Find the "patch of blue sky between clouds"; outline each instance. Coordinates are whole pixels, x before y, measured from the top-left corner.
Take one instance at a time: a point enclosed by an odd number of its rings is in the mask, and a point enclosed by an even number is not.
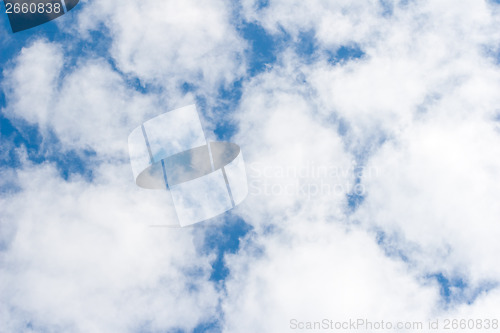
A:
[[[270,34],[262,27],[256,23],[248,22],[242,22],[236,27],[239,33],[247,42],[249,46],[244,55],[247,66],[246,75],[233,82],[221,84],[215,97],[216,104],[212,106],[215,114],[222,115],[219,119],[215,119],[216,122],[214,132],[218,140],[223,140],[228,141],[238,130],[237,125],[229,115],[238,107],[242,94],[242,90],[245,82],[247,82],[253,77],[272,67],[277,62],[279,53],[284,50],[291,38],[285,33],[275,36]],[[197,93],[198,87],[196,83],[192,82],[183,82],[180,86],[183,93],[190,93],[194,94],[197,106],[201,113],[206,114],[207,110],[206,98]]]
[[[243,22],[238,28],[240,35],[249,43],[250,47],[247,51],[245,57],[246,55],[248,66],[248,76],[252,77],[269,68],[277,61],[277,57],[280,51],[284,49],[290,39],[290,37],[284,32],[277,35],[273,35],[269,33],[260,25],[252,22]]]
[[[271,35],[262,27],[256,23],[246,22],[242,22],[236,27],[239,33],[247,42],[249,46],[244,55],[247,66],[246,75],[230,83],[222,83],[219,87],[215,97],[215,105],[212,106],[214,113],[221,116],[216,120],[214,132],[218,140],[223,140],[228,141],[238,130],[237,125],[232,119],[230,115],[238,107],[242,94],[244,83],[249,81],[253,77],[272,67],[277,61],[277,56],[285,47],[289,37]],[[207,98],[198,93],[199,88],[196,82],[184,82],[180,84],[181,91],[185,94],[190,93],[194,95],[199,112],[203,114],[207,114]]]
[[[402,248],[402,242],[399,235],[394,233],[392,234],[388,234],[382,230],[376,230],[376,242],[384,252],[386,256],[399,259],[407,263],[410,261],[409,256],[404,248]]]
[[[221,332],[222,330],[221,326],[219,321],[209,321],[198,324],[192,331],[183,330],[185,329],[175,328],[169,329],[168,331],[162,330],[153,330],[150,326],[152,324],[145,324],[135,332],[140,333],[193,333],[216,332]]]
[[[225,254],[235,254],[240,248],[241,239],[252,232],[252,226],[236,215],[232,211],[224,214],[221,219],[221,222],[213,221],[209,221],[194,230],[195,234],[195,243],[197,246],[197,252],[203,255],[215,254],[215,258],[211,265],[211,271],[209,279],[215,284],[216,288],[223,292],[225,289],[225,281],[230,273],[225,263]],[[219,299],[218,309],[218,317],[209,319],[201,323],[192,331],[193,333],[202,332],[222,332],[221,324],[224,316]],[[187,278],[192,277],[203,273],[198,270],[192,270],[186,273]],[[187,333],[184,330],[177,330],[173,332],[178,332]]]
[[[43,139],[37,126],[28,124],[21,120],[17,120],[15,125],[0,113],[0,138],[3,142],[7,141],[11,143],[11,147],[16,148],[25,148],[29,161],[36,164],[40,164],[46,162],[56,163],[55,164],[62,177],[67,180],[73,175],[79,175],[89,182],[93,180],[92,167],[96,153],[91,150],[68,150],[61,154],[61,144],[55,135],[50,134]],[[17,168],[21,166],[21,162],[15,150],[11,149],[8,154],[8,158],[4,160],[0,160],[0,167]]]
[[[191,333],[216,332],[220,332],[223,330],[222,329],[219,322],[217,321],[213,321],[209,322],[205,322],[198,325],[191,331],[187,331],[182,329],[175,329],[167,331],[169,333]],[[157,332],[159,331],[140,331],[140,333],[150,333]]]
[[[388,138],[384,133],[376,133],[368,140],[364,142],[352,142],[349,131],[349,126],[340,119],[338,132],[343,138],[345,148],[353,153],[355,166],[354,167],[354,175],[355,177],[353,186],[349,193],[346,194],[346,199],[348,204],[346,213],[351,214],[355,212],[360,205],[364,202],[366,194],[364,190],[363,177],[376,177],[379,170],[367,168],[367,161],[378,149],[384,145]]]
[[[439,271],[438,273],[428,274],[427,279],[436,281],[439,285],[441,298],[444,303],[445,308],[465,303],[469,305],[473,303],[482,293],[487,293],[498,286],[498,283],[485,281],[474,287],[469,285],[464,278],[456,276],[451,277]]]
[[[249,46],[244,55],[247,66],[246,75],[233,82],[220,85],[215,98],[216,104],[212,106],[214,113],[221,116],[216,121],[214,132],[218,140],[228,141],[238,130],[237,125],[230,115],[238,107],[242,94],[244,83],[249,81],[253,77],[272,67],[276,63],[279,52],[283,50],[289,38],[281,36],[274,36],[268,33],[266,30],[256,23],[243,22],[237,26],[238,33],[247,41]],[[181,86],[183,93],[194,93],[199,111],[205,114],[207,113],[206,106],[206,97],[197,94],[197,87],[195,83],[188,82],[184,82]]]
[[[246,76],[231,83],[220,86],[216,96],[217,103],[214,108],[217,114],[229,114],[236,109],[241,98],[244,85],[253,77],[271,68],[278,62],[279,56],[286,48],[291,47],[300,58],[307,64],[320,60],[326,54],[327,59],[330,64],[344,64],[349,61],[362,58],[365,54],[358,45],[354,44],[339,47],[335,50],[320,50],[315,37],[315,30],[300,32],[297,40],[293,41],[290,35],[284,31],[274,35],[270,34],[261,26],[252,22],[243,22],[238,27],[239,34],[249,43],[249,48],[245,54],[246,62],[248,66]],[[214,131],[218,140],[228,140],[238,131],[237,124],[229,117],[222,117],[216,124]],[[184,82],[181,87],[184,93],[196,93],[197,88],[195,84]],[[196,96],[196,101],[202,112],[206,103],[205,98],[201,96]]]
[[[241,98],[242,94],[242,79],[234,82],[228,87],[220,87],[218,94],[218,102],[217,108],[221,111],[225,113],[229,113],[233,111],[237,106]],[[216,128],[215,127],[214,132],[219,140],[229,141],[232,136],[236,133],[238,129],[237,125],[234,120],[230,117],[224,117],[218,121]]]
[[[240,240],[248,234],[253,228],[243,220],[231,212],[225,214],[223,223],[220,224],[208,225],[203,230],[202,238],[200,245],[199,251],[204,254],[215,252],[216,257],[212,265],[212,271],[210,276],[210,280],[219,283],[223,283],[229,273],[229,272],[224,262],[224,255],[230,253],[232,254],[237,252],[240,247]]]
[[[452,307],[463,304],[471,305],[480,295],[488,292],[498,287],[498,283],[493,281],[482,281],[477,285],[473,286],[468,283],[465,277],[455,275],[451,276],[443,272],[431,272],[424,276],[424,279],[430,282],[436,282],[439,287],[439,292],[441,299],[441,306],[446,309]],[[412,244],[400,237],[402,236],[396,233],[389,234],[380,229],[375,231],[377,244],[384,252],[387,257],[393,258],[399,260],[411,266],[413,265],[409,251],[418,248],[418,244]]]
[[[256,1],[257,5],[257,9],[262,9],[269,6],[269,0],[258,0]]]
[[[238,27],[238,29],[241,35],[251,46],[246,54],[248,65],[248,73],[249,77],[253,77],[261,72],[271,68],[278,61],[280,53],[288,48],[292,48],[297,56],[299,56],[306,65],[322,59],[325,55],[328,62],[333,65],[340,63],[341,64],[354,60],[363,58],[366,54],[357,43],[351,43],[332,48],[321,48],[315,36],[316,32],[312,29],[299,32],[297,37],[294,40],[289,33],[282,29],[277,34],[269,34],[263,27],[256,23],[252,22],[245,22]]]
[[[215,102],[212,106],[212,110],[217,116],[217,118],[212,120],[215,121],[214,132],[216,141],[230,141],[234,134],[236,134],[238,130],[238,125],[231,116],[231,115],[237,108],[242,95],[242,86],[243,78],[226,85],[220,85],[215,98]],[[194,93],[198,111],[205,115],[209,113],[207,109],[207,99],[206,97],[196,93],[197,88],[186,82],[181,85],[183,93]]]
[[[490,45],[483,45],[483,47],[482,51],[484,55],[485,58],[490,60],[491,61],[496,65],[500,65],[500,45],[495,45],[497,46],[493,47]]]
[[[351,192],[346,195],[347,196],[348,208],[348,212],[351,213],[355,211],[363,202],[365,198],[364,194],[359,194],[354,191],[356,190],[352,190]],[[360,185],[361,181],[358,179],[356,179],[354,187],[355,186]]]
[[[295,51],[305,62],[309,64],[317,60],[319,55],[317,51],[318,51],[318,47],[317,42],[315,38],[315,32],[313,29],[308,31],[304,31],[299,33],[298,39],[295,45]]]
[[[343,45],[334,50],[326,50],[327,56],[327,61],[331,64],[336,64],[340,63],[341,64],[353,60],[360,59],[365,56],[365,53],[358,44],[352,44],[350,45]]]
[[[210,322],[205,322],[198,325],[193,331],[193,333],[213,332],[221,332],[222,330],[221,323],[218,321],[208,321]]]
[[[222,224],[214,225],[209,225],[203,230],[201,247],[196,250],[204,254],[215,253],[216,257],[212,264],[212,270],[210,279],[223,294],[225,293],[225,281],[229,274],[229,271],[225,263],[225,254],[235,254],[240,248],[241,239],[251,233],[253,228],[243,220],[231,212],[224,215],[224,219]],[[217,313],[217,318],[212,318],[199,324],[193,331],[193,333],[202,332],[222,332],[221,324],[224,319],[224,314],[221,308],[220,299],[219,301]]]
[[[379,0],[380,5],[382,9],[382,16],[387,17],[392,15],[394,10],[393,1],[387,0]]]

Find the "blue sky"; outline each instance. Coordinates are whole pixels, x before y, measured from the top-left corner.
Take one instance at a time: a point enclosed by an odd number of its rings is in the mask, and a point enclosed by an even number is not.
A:
[[[2,220],[0,264],[7,284],[21,282],[12,289],[28,290],[17,294],[2,288],[7,303],[0,311],[10,328],[44,333],[60,329],[144,332],[218,332],[287,331],[290,318],[317,320],[329,315],[340,318],[363,316],[397,320],[413,317],[423,321],[435,318],[493,313],[499,301],[494,239],[500,230],[492,225],[500,212],[488,201],[499,193],[497,147],[484,142],[498,142],[499,76],[498,60],[482,51],[500,49],[496,24],[500,19],[500,10],[495,2],[468,2],[451,10],[450,3],[437,4],[399,1],[373,1],[368,5],[312,2],[309,8],[300,2],[242,1],[235,4],[214,0],[197,9],[196,4],[150,1],[146,5],[165,10],[164,17],[129,0],[117,5],[86,1],[55,21],[12,35],[6,15],[0,16],[1,69],[0,112]],[[159,195],[143,194],[134,185],[126,150],[127,135],[135,126],[161,113],[194,102],[213,138],[241,145],[252,189],[244,203],[226,214],[181,233],[151,233],[146,222],[168,215]],[[86,296],[76,307],[88,307],[101,299],[106,318],[61,306],[79,295],[96,295],[106,289],[104,296]],[[72,260],[84,271],[103,258],[104,274],[78,279]],[[322,189],[306,198],[290,189],[306,185]],[[25,249],[26,244],[54,244],[37,254]],[[66,288],[56,292],[48,281],[53,273]],[[117,309],[135,317],[117,325],[115,319]],[[318,178],[313,173],[324,167],[339,173]],[[90,247],[88,257],[71,247],[72,243]],[[130,276],[127,265],[151,274]],[[156,252],[152,260],[134,256],[134,243],[140,255]],[[45,289],[58,297],[46,307]],[[378,170],[375,174],[357,174],[354,168]],[[121,262],[118,250],[131,256],[129,264]],[[70,286],[71,281],[80,281],[82,291]],[[380,297],[392,304],[379,308]],[[112,306],[129,302],[131,308]],[[305,170],[306,177],[290,171]],[[342,297],[350,300],[343,310]]]

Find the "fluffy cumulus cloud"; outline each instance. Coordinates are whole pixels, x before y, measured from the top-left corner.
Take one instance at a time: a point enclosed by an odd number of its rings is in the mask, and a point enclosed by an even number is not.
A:
[[[25,147],[15,142],[1,142],[1,157],[16,154],[19,163],[1,167],[0,263],[1,321],[8,331],[140,332],[209,330],[229,332],[285,332],[307,322],[367,319],[376,322],[419,322],[448,318],[494,319],[499,302],[500,271],[497,266],[500,210],[495,200],[500,196],[500,70],[498,65],[500,6],[493,1],[250,1],[146,1],[82,1],[68,40],[30,39],[3,69],[2,88],[6,99],[1,113],[20,130],[35,127],[41,136],[42,155],[60,154],[62,158],[32,161]],[[140,190],[134,185],[127,157],[127,134],[144,120],[193,100],[202,101],[203,118],[235,125],[224,135],[240,145],[246,162],[250,195],[233,213],[247,223],[249,232],[240,237],[238,249],[222,249],[221,260],[228,274],[214,284],[215,256],[201,236],[207,229],[154,229],[149,225],[175,218],[163,192]],[[71,169],[64,175],[59,164],[69,152],[78,152],[92,177]],[[273,59],[252,69],[258,55],[258,37],[272,42]],[[234,107],[229,111],[211,110],[220,103]],[[248,33],[250,27],[260,34],[256,37]]]
[[[265,237],[261,241],[266,250],[264,256],[259,258],[251,251],[245,251],[236,256],[229,257],[228,262],[235,272],[227,284],[228,295],[224,308],[226,316],[225,332],[244,332],[257,330],[269,332],[280,332],[299,327],[299,323],[316,322],[326,319],[341,322],[357,321],[359,319],[383,320],[393,322],[429,318],[433,307],[439,296],[432,284],[424,285],[400,262],[387,258],[370,236],[363,232],[352,230],[347,231],[335,225],[320,223],[313,226],[303,223],[311,216],[304,214],[297,214],[287,220],[295,225],[287,229],[287,233]],[[254,265],[248,265],[247,260],[255,261]]]
[[[157,103],[158,96],[142,94],[127,86],[123,78],[111,68],[110,64],[101,58],[93,59],[81,59],[78,65],[64,70],[68,66],[62,45],[41,39],[34,42],[23,48],[15,61],[15,66],[9,68],[4,72],[5,78],[3,84],[8,105],[3,111],[13,119],[20,118],[31,124],[37,125],[46,137],[49,132],[53,132],[62,143],[64,148],[89,149],[108,155],[126,154],[126,147],[120,139],[148,115],[161,113]]]
[[[168,88],[174,88],[178,84],[186,83],[197,86],[209,92],[216,86],[224,82],[230,82],[243,74],[241,53],[247,44],[236,34],[236,28],[232,23],[232,5],[230,1],[219,0],[198,2],[199,1],[149,1],[125,1],[91,2],[83,9],[84,13],[79,18],[78,32],[83,34],[102,29],[104,25],[112,39],[110,53],[120,71],[138,77],[145,83],[155,83]]]
[[[72,331],[76,332],[99,331],[113,332],[146,329],[154,330],[170,327],[191,329],[213,312],[217,300],[215,287],[206,280],[210,269],[209,257],[201,257],[193,250],[191,233],[180,230],[159,231],[148,227],[152,222],[170,218],[154,207],[163,205],[160,197],[154,195],[147,201],[140,200],[141,194],[133,191],[122,166],[110,166],[95,171],[99,175],[91,185],[82,179],[64,180],[51,164],[37,166],[27,165],[17,172],[18,184],[21,188],[17,194],[2,198],[2,242],[7,251],[2,253],[2,329],[9,332],[22,331]]]

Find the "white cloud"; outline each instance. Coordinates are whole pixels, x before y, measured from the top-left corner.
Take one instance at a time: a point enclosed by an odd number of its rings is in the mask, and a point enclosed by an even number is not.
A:
[[[500,138],[494,127],[494,123],[471,117],[456,120],[450,117],[438,119],[428,119],[417,123],[398,138],[397,143],[389,143],[369,162],[379,170],[379,176],[366,180],[367,198],[358,215],[359,219],[391,231],[402,233],[407,241],[417,243],[420,248],[416,258],[423,261],[426,271],[443,270],[451,275],[458,274],[465,276],[475,284],[482,280],[498,281],[500,274],[495,264],[500,230],[496,225],[500,212],[494,200],[500,195],[499,178],[500,158],[498,149]]]
[[[89,149],[97,152],[100,159],[113,158],[124,159],[127,155],[127,137],[131,130],[146,120],[166,111],[167,106],[161,104],[163,97],[158,94],[143,94],[128,86],[126,80],[113,70],[108,62],[103,58],[79,60],[78,66],[64,69],[68,65],[60,45],[42,40],[37,40],[30,45],[23,48],[13,67],[9,67],[5,72],[5,79],[3,84],[6,89],[7,106],[3,111],[12,119],[23,119],[38,126],[44,138],[49,139],[51,130],[62,143],[63,149]],[[182,98],[174,103],[182,103]]]
[[[260,9],[256,0],[244,0],[243,5],[243,13],[248,20],[258,22],[271,33],[278,33],[282,29],[296,38],[300,32],[315,31],[318,41],[325,45],[338,45],[349,42],[364,40],[368,36],[373,36],[381,19],[378,14],[383,11],[378,1],[327,1],[315,0],[306,2],[300,1],[287,1],[283,0],[269,1],[268,6]]]
[[[2,327],[11,331],[24,331],[28,322],[38,331],[43,329],[82,332],[96,331],[115,332],[132,332],[144,324],[155,331],[175,327],[191,329],[214,314],[218,297],[213,285],[208,280],[211,256],[202,256],[194,250],[191,230],[149,228],[150,224],[160,224],[170,217],[164,207],[165,197],[154,191],[139,191],[128,178],[129,164],[115,165],[103,165],[95,171],[96,180],[91,184],[75,177],[70,181],[64,181],[52,164],[38,166],[26,165],[17,171],[20,192],[2,197],[2,227],[15,228],[12,233],[2,233],[2,243],[6,243],[7,251],[2,253],[1,293],[2,297]]]
[[[17,109],[22,117],[30,123],[45,123],[49,119],[53,100],[54,90],[57,86],[59,73],[63,64],[63,56],[62,51],[59,46],[50,44],[42,40],[38,40],[28,47],[23,48],[18,56],[15,60],[16,70],[4,70],[4,76],[9,78],[2,82],[2,87],[6,92],[6,98],[10,106],[5,110],[7,115],[13,117],[15,112],[11,109]]]
[[[395,322],[429,318],[439,294],[432,285],[423,286],[403,263],[387,258],[371,237],[362,231],[354,230],[347,232],[337,224],[316,220],[315,224],[307,223],[309,211],[287,218],[288,227],[284,233],[260,237],[256,242],[265,249],[263,255],[259,257],[250,251],[243,251],[227,259],[233,274],[227,283],[228,298],[224,304],[226,317],[225,332],[246,332],[250,331],[279,332],[289,331],[291,319],[295,319],[302,322],[328,319],[339,321],[366,319],[373,321],[381,320]]]
[[[86,4],[79,18],[79,32],[84,34],[95,29],[100,29],[103,25],[108,29],[112,39],[110,52],[118,67],[122,72],[136,76],[146,83],[154,83],[171,89],[184,82],[199,85],[201,91],[213,93],[220,83],[230,82],[244,73],[241,53],[245,47],[245,43],[237,34],[235,28],[231,23],[232,8],[230,1],[214,0],[201,2],[195,1],[166,1],[148,0],[146,1],[120,1],[90,2]]]

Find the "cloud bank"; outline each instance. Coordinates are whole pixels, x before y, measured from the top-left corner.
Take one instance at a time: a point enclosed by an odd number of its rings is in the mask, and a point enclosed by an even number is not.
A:
[[[33,161],[23,145],[2,142],[2,149],[14,151],[20,164],[4,166],[1,197],[1,319],[10,331],[141,332],[170,331],[289,332],[291,321],[347,320],[361,318],[399,322],[452,318],[493,319],[500,303],[498,288],[500,273],[495,262],[500,232],[496,199],[500,194],[500,136],[499,5],[490,1],[369,1],[308,1],[181,2],[139,1],[83,2],[73,15],[77,23],[68,33],[74,39],[56,40],[34,35],[3,68],[2,88],[6,99],[1,113],[21,132],[32,125],[40,132],[43,155],[79,153],[79,165],[70,165],[68,176],[62,174],[57,160]],[[211,136],[228,135],[241,146],[248,170],[249,196],[233,213],[252,230],[238,237],[238,248],[221,250],[227,276],[221,281],[211,281],[217,255],[204,238],[233,220],[226,215],[197,229],[155,229],[148,226],[170,219],[173,212],[161,192],[140,190],[134,186],[126,151],[128,133],[146,119],[193,101],[199,102],[206,128],[217,129],[221,121],[234,126]],[[252,68],[259,40],[244,33],[249,26],[257,27],[261,37],[274,42],[274,60]],[[77,47],[94,43],[98,35],[106,47],[91,52]],[[76,170],[83,166],[92,172],[90,178]]]

